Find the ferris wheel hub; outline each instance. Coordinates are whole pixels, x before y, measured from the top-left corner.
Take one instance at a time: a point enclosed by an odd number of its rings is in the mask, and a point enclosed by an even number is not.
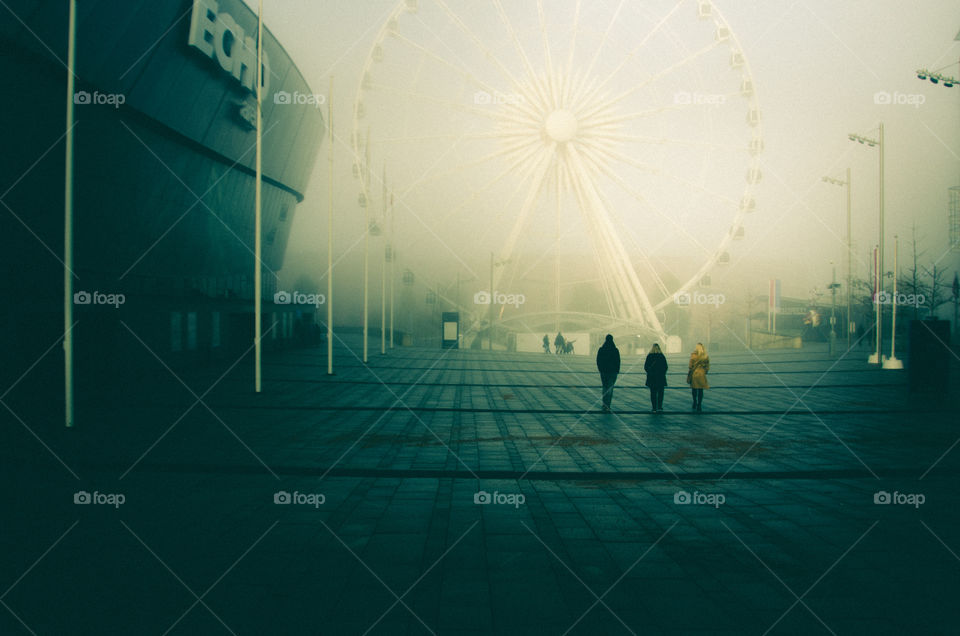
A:
[[[547,118],[545,124],[545,130],[548,136],[556,142],[561,143],[568,141],[574,137],[578,129],[578,122],[574,114],[567,110],[563,109],[559,109],[552,112]]]

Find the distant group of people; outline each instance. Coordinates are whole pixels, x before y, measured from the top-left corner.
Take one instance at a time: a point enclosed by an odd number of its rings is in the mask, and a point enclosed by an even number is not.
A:
[[[601,377],[602,395],[602,410],[606,413],[611,412],[613,389],[620,371],[621,362],[619,350],[615,345],[613,336],[608,334],[596,357],[596,364]],[[658,344],[654,343],[645,359],[644,368],[646,375],[645,385],[649,388],[653,414],[663,412],[664,391],[667,384],[666,376],[668,368],[668,363]],[[702,343],[698,343],[690,356],[686,381],[691,388],[693,401],[692,410],[696,412],[702,412],[703,391],[709,388],[707,377],[710,367],[709,357]]]
[[[570,354],[574,353],[574,344],[575,340],[566,340],[560,331],[558,332],[554,339],[555,354]],[[544,334],[542,341],[542,346],[545,353],[550,354],[550,341],[548,335]]]

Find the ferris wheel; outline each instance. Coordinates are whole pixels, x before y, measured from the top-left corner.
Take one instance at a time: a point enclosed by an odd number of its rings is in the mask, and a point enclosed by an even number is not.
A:
[[[495,286],[516,287],[550,269],[557,290],[555,310],[561,313],[560,284],[574,276],[598,283],[610,316],[663,335],[662,310],[681,293],[708,282],[710,269],[730,262],[731,242],[744,238],[746,217],[756,209],[754,192],[761,179],[758,156],[763,148],[759,106],[750,67],[731,27],[709,0],[594,3],[590,2],[405,0],[397,6],[378,32],[366,58],[354,102],[352,136],[359,205],[386,208],[396,197],[413,218],[396,240],[414,258],[446,254],[458,260],[465,249],[498,253]]]

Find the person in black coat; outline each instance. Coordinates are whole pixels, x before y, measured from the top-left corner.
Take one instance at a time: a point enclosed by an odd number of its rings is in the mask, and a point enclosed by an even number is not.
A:
[[[620,368],[621,361],[619,351],[614,343],[612,335],[607,334],[604,343],[600,348],[597,353],[596,359],[597,367],[601,377],[602,389],[603,412],[608,413],[611,411],[612,393]]]
[[[649,388],[652,407],[652,412],[663,412],[662,407],[665,387],[667,386],[666,375],[668,368],[667,361],[658,344],[654,343],[645,359],[644,368],[647,374],[645,385]]]

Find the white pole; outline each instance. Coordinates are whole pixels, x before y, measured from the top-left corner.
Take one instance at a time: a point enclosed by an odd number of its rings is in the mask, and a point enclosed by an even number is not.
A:
[[[332,112],[331,108],[333,85],[333,75],[329,81],[329,89],[327,97],[328,113],[327,125],[328,129],[328,224],[327,231],[328,240],[327,251],[328,255],[327,264],[327,296],[326,300],[327,310],[326,316],[327,328],[327,375],[333,375],[333,352],[332,348],[333,334],[333,261],[332,253],[333,247],[333,171],[334,147]]]
[[[390,348],[394,349],[394,286],[395,280],[394,265],[396,258],[396,253],[394,241],[394,206],[393,195],[391,192],[390,197],[390,247],[391,252],[390,265],[390,315],[389,319],[390,337]]]
[[[895,337],[898,283],[897,279],[898,259],[898,237],[896,234],[894,238],[895,243],[894,262],[893,271],[894,275],[893,282],[892,313],[892,319],[891,348],[890,361],[896,360],[895,351]]]
[[[256,121],[256,173],[255,196],[255,260],[254,283],[255,343],[255,393],[261,393],[261,357],[262,309],[261,305],[262,297],[262,278],[261,262],[262,248],[261,244],[262,164],[262,137],[261,133],[262,119],[261,109],[262,99],[262,45],[263,35],[262,12],[262,0],[259,1],[258,8],[257,66],[256,95],[257,106]]]
[[[847,233],[847,265],[846,298],[846,314],[847,350],[851,349],[851,303],[852,281],[852,233],[851,210],[851,171],[849,167],[846,170],[846,211]]]
[[[368,309],[369,267],[369,201],[368,199],[366,208],[364,232],[364,258],[363,281],[363,362],[368,363],[368,333],[369,313]]]
[[[72,226],[73,204],[74,122],[74,98],[75,86],[74,82],[76,25],[76,0],[70,0],[69,5],[66,122],[65,178],[64,189],[65,198],[64,215],[64,335],[63,346],[64,350],[65,426],[70,427],[74,426],[73,353],[72,325],[73,321],[73,233]]]
[[[369,239],[370,213],[369,180],[369,129],[366,144],[363,187],[365,200],[364,242],[363,287],[363,362],[368,363],[368,340],[369,318]]]
[[[873,364],[880,364],[880,328],[881,324],[880,313],[880,300],[879,251],[879,247],[875,245],[874,254],[874,291],[873,300],[875,307],[875,352],[869,356],[868,363]]]
[[[884,161],[885,157],[884,128],[883,122],[880,122],[878,139],[879,149],[879,232],[878,255],[878,292],[883,290],[884,286],[885,264],[884,256],[885,232],[884,226],[885,222],[884,213]],[[877,350],[878,362],[882,361],[881,349],[882,345],[882,305],[878,304],[877,325]]]
[[[386,249],[385,247],[381,263],[381,319],[380,323],[381,331],[381,340],[380,353],[384,356],[386,349],[386,271],[387,267],[386,258]],[[383,169],[382,186],[381,217],[381,223],[385,222],[387,209],[387,189],[386,184],[385,165]],[[384,229],[381,227],[381,235]]]
[[[893,271],[892,323],[890,356],[883,364],[883,369],[903,369],[903,362],[896,358],[895,351],[896,317],[898,286],[897,280],[898,272],[898,251],[899,247],[898,236],[894,236],[895,245]]]

